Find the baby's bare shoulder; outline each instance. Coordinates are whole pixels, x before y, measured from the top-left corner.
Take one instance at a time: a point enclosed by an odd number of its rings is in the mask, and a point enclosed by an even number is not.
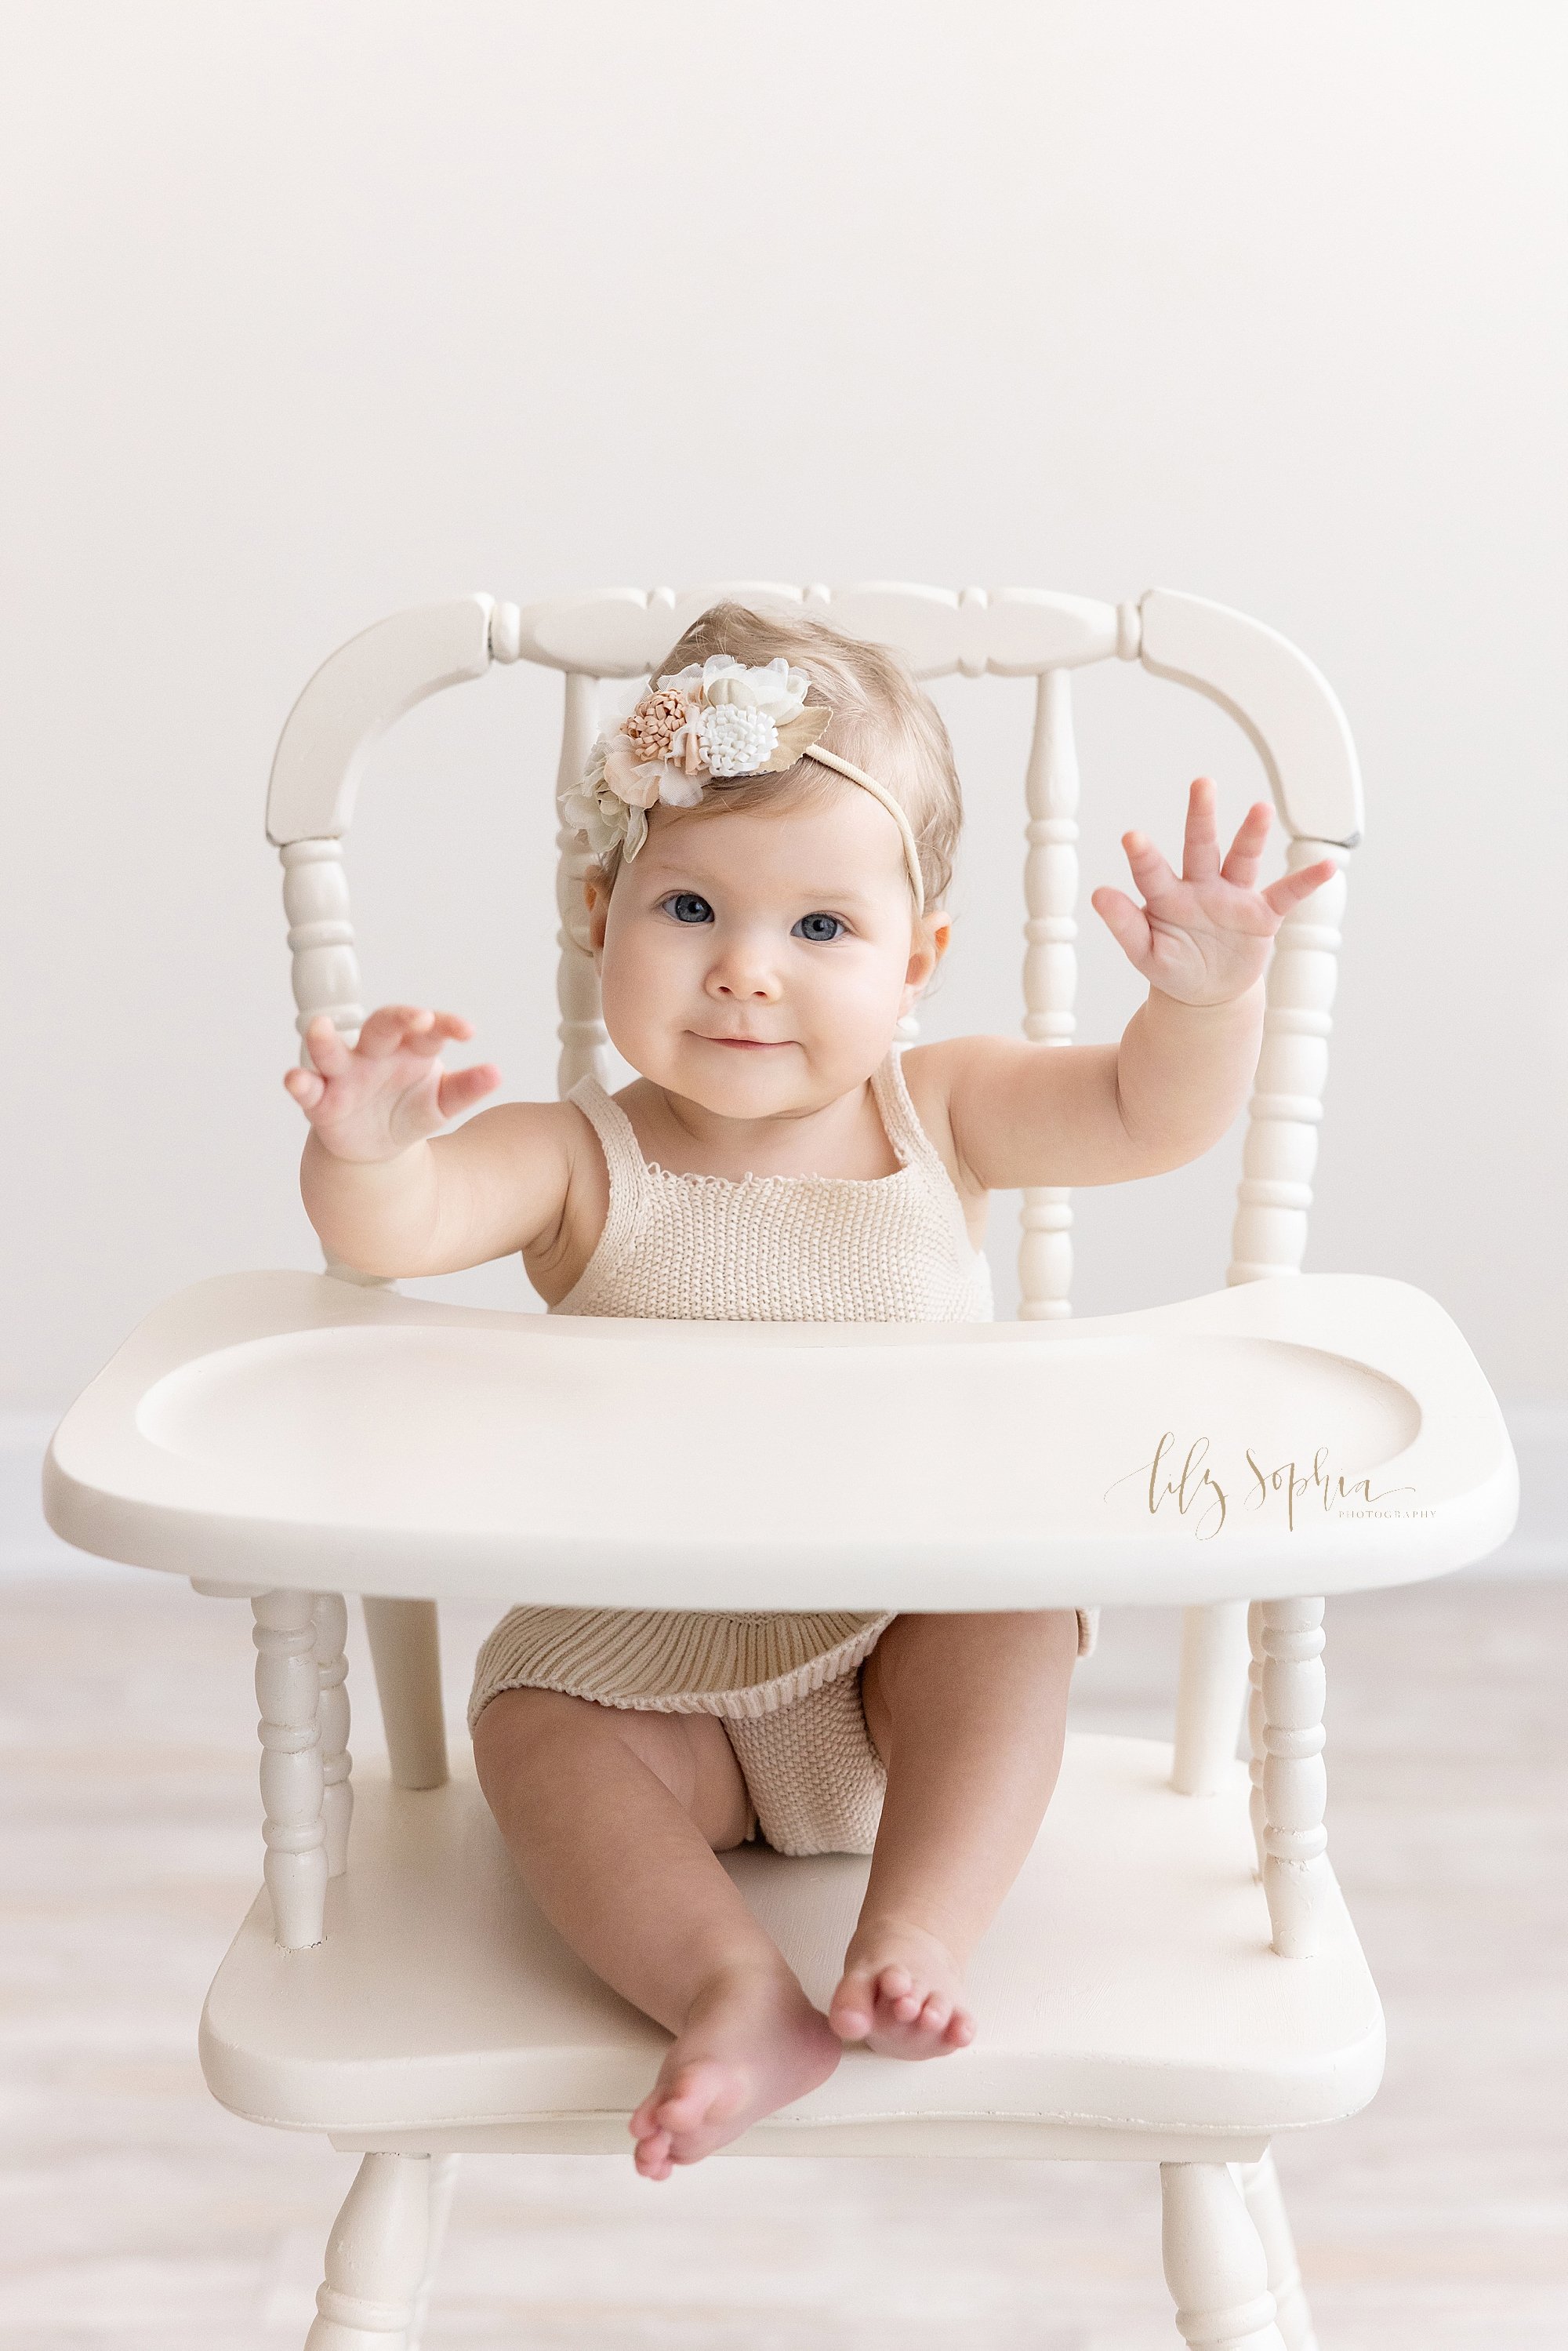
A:
[[[1033,1050],[1023,1040],[982,1033],[919,1044],[904,1049],[901,1063],[910,1093],[925,1125],[934,1118],[950,1124],[967,1085],[972,1088],[977,1079],[1011,1067],[1017,1059],[1029,1056]]]
[[[917,1119],[936,1149],[966,1203],[982,1199],[985,1189],[967,1163],[954,1127],[954,1098],[963,1066],[963,1049],[977,1040],[957,1039],[910,1046],[902,1052],[900,1064]]]
[[[466,1228],[465,1242],[489,1255],[553,1247],[565,1222],[574,1221],[603,1165],[591,1123],[574,1104],[562,1102],[510,1102],[482,1110],[432,1144],[454,1214]]]

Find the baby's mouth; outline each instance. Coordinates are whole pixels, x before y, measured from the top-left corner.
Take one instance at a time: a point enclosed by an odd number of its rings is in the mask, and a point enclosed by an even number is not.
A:
[[[695,1032],[702,1040],[723,1046],[746,1050],[778,1050],[792,1040],[772,1040],[744,1037],[709,1036]]]

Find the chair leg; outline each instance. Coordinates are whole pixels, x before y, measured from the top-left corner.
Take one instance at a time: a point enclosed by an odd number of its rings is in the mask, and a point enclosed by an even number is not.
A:
[[[405,2351],[419,2351],[455,2186],[460,2158],[454,2154],[432,2159],[429,2200],[429,2237],[424,2268],[415,2299],[415,2312]]]
[[[264,1876],[273,1907],[276,1939],[286,1949],[306,1949],[322,1942],[329,1866],[319,1719],[320,1687],[313,1593],[279,1588],[253,1598],[256,1681],[262,1751],[260,1779],[264,1814]]]
[[[1176,2325],[1190,2351],[1287,2351],[1275,2319],[1275,2300],[1268,2286],[1266,2255],[1237,2181],[1226,2163],[1161,2165],[1164,2271],[1176,2305]]]
[[[1236,2169],[1248,2210],[1261,2238],[1267,2260],[1269,2287],[1275,2296],[1277,2323],[1288,2351],[1318,2351],[1317,2340],[1303,2287],[1296,2250],[1271,2152],[1254,2164],[1239,2165]]]
[[[1225,1786],[1236,1759],[1239,1733],[1248,1690],[1249,1652],[1247,1603],[1225,1602],[1184,1609],[1171,1785],[1179,1792],[1198,1797],[1217,1793]]]
[[[306,2339],[305,2351],[408,2351],[419,2293],[424,2281],[431,2205],[431,2158],[370,2153],[363,2159],[328,2241],[324,2282],[317,2295],[318,2314]]]
[[[340,1876],[346,1871],[352,1810],[351,1757],[348,1750],[350,1719],[346,1656],[347,1610],[341,1594],[318,1593],[314,1604],[315,1642],[319,1688],[318,1709],[323,1779],[322,1813],[329,1877]]]
[[[434,1602],[364,1595],[362,1604],[394,1786],[423,1791],[445,1784],[449,1775],[441,1684],[438,1612]]]

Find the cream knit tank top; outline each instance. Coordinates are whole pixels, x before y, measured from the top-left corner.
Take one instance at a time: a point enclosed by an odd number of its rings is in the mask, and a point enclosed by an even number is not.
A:
[[[591,1075],[580,1081],[567,1096],[590,1118],[602,1144],[610,1177],[610,1205],[603,1230],[587,1269],[552,1312],[685,1320],[877,1322],[989,1322],[994,1313],[988,1264],[969,1240],[960,1198],[939,1154],[918,1121],[894,1048],[871,1079],[876,1105],[900,1165],[893,1175],[869,1179],[803,1175],[748,1175],[737,1180],[710,1175],[674,1173],[644,1159],[626,1114]]]
[[[895,1048],[872,1078],[873,1095],[900,1167],[880,1179],[750,1175],[738,1180],[669,1171],[645,1161],[628,1118],[593,1078],[583,1079],[568,1095],[591,1121],[606,1155],[612,1196],[605,1226],[588,1268],[553,1312],[685,1320],[976,1322],[993,1318],[988,1265],[969,1241],[958,1194],[910,1101]],[[512,1609],[480,1650],[469,1710],[471,1729],[490,1699],[507,1688],[538,1686],[617,1707],[720,1717],[733,1726],[761,1723],[854,1673],[893,1619],[892,1612],[674,1611],[534,1605]],[[855,1769],[877,1775],[856,1697]],[[1081,1619],[1081,1648],[1089,1646],[1088,1620]]]

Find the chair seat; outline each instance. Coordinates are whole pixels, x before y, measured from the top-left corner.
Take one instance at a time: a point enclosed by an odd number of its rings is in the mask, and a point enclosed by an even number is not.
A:
[[[1384,2038],[1379,2002],[1337,1887],[1328,1889],[1322,1949],[1310,1961],[1277,1958],[1254,1868],[1243,1766],[1215,1797],[1187,1798],[1169,1789],[1170,1750],[1149,1740],[1079,1735],[1070,1740],[1061,1783],[1030,1860],[973,1961],[968,1978],[979,2030],[971,2048],[932,2064],[905,2064],[851,2050],[831,2081],[748,2135],[737,2152],[863,2151],[866,2126],[1046,2124],[1090,2132],[1251,2138],[1351,2114],[1371,2099],[1381,2074]],[[343,2145],[505,2141],[505,2128],[543,2125],[594,2126],[580,2145],[624,2145],[623,2119],[646,2092],[668,2043],[666,2034],[603,1986],[559,1938],[523,1891],[476,1786],[467,1751],[444,1788],[410,1793],[371,1771],[358,1779],[349,1872],[330,1886],[324,1944],[290,1954],[275,1946],[267,1896],[255,1904],[213,1983],[201,2030],[204,2071],[221,2103],[256,2121],[328,2131]],[[726,1866],[816,2001],[826,2006],[861,1900],[869,1865],[860,1856],[788,1858],[754,1847],[726,1856]]]

